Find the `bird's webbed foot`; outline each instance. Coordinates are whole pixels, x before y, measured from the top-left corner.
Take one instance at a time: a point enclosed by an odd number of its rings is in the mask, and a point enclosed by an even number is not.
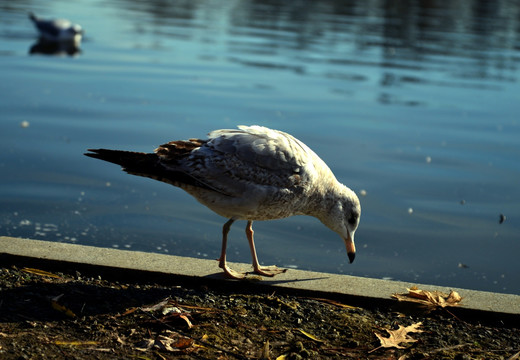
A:
[[[232,269],[228,266],[226,262],[222,262],[222,260],[219,265],[219,267],[223,269],[227,277],[234,279],[243,279],[246,277],[246,273],[239,272]]]
[[[274,277],[274,276],[279,274],[284,273],[288,270],[286,269],[276,267],[278,266],[273,265],[271,266],[259,266],[254,269],[254,272],[257,274],[270,277]]]

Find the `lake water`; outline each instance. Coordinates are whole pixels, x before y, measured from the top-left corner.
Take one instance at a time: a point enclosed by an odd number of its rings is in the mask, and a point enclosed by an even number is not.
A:
[[[334,1],[84,1],[0,1],[0,235],[217,259],[224,220],[181,191],[166,184],[125,174],[117,166],[82,156],[86,149],[99,147],[150,152],[166,141],[205,136],[210,130],[255,123],[289,132],[314,149],[330,166],[339,180],[360,194],[363,212],[356,236],[357,260],[349,265],[343,241],[314,218],[302,217],[255,223],[257,249],[262,263],[319,271],[520,294],[520,116],[520,3],[511,1],[350,2]],[[81,24],[87,33],[76,56],[29,54],[37,35],[26,15],[30,10],[43,17],[65,17]],[[230,261],[251,262],[242,221],[233,226],[228,252]]]

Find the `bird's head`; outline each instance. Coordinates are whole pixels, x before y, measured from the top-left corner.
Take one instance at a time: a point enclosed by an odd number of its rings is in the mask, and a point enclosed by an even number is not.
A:
[[[78,24],[72,24],[66,31],[68,32],[70,36],[80,36],[84,35],[84,31],[80,25]]]
[[[65,37],[67,41],[71,41],[73,46],[79,48],[82,38],[84,34],[84,31],[80,25],[76,24],[72,24],[66,31],[67,35]]]
[[[345,186],[341,185],[332,198],[332,202],[329,203],[329,207],[325,217],[321,219],[324,224],[341,236],[345,244],[350,263],[354,261],[356,252],[354,240],[354,235],[360,221],[361,209],[360,203],[358,197],[352,190]]]

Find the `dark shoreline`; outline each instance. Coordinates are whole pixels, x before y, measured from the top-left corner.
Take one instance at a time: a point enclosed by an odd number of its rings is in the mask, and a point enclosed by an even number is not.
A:
[[[40,269],[58,276],[54,277],[22,270],[23,263],[0,269],[0,357],[7,359],[54,358],[105,359],[139,357],[151,359],[232,358],[277,358],[285,354],[285,359],[328,358],[397,359],[404,355],[408,359],[508,359],[520,351],[520,330],[497,320],[493,323],[457,308],[427,313],[416,307],[404,307],[395,300],[364,306],[343,302],[339,299],[318,299],[287,292],[250,282],[208,282],[155,278],[128,280],[132,272],[111,274],[78,268],[67,272],[53,272],[52,266]],[[381,348],[374,351],[380,344],[375,334],[389,336],[386,331],[422,322],[422,332],[409,334],[417,342],[401,344],[405,349]],[[147,306],[162,303],[166,298],[169,302],[153,311],[145,310]],[[179,313],[164,313],[165,307],[178,308]],[[400,304],[398,309],[385,304]]]

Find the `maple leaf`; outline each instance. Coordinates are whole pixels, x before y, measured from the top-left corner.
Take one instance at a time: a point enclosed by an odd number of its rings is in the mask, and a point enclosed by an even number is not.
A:
[[[380,346],[374,349],[369,352],[370,353],[377,350],[381,348],[388,348],[392,347],[400,349],[404,349],[406,347],[399,345],[402,343],[412,343],[418,340],[411,338],[408,334],[413,332],[417,333],[424,332],[418,328],[422,325],[422,322],[419,322],[406,327],[400,325],[397,330],[392,330],[384,329],[389,333],[389,337],[384,337],[377,333],[375,334],[381,342]]]
[[[409,294],[393,294],[392,297],[400,301],[408,301],[418,303],[424,305],[433,309],[439,307],[443,308],[450,306],[458,306],[462,300],[462,297],[455,291],[451,291],[449,295],[439,291],[433,291],[421,290],[416,287],[412,287],[411,289],[407,289]]]

